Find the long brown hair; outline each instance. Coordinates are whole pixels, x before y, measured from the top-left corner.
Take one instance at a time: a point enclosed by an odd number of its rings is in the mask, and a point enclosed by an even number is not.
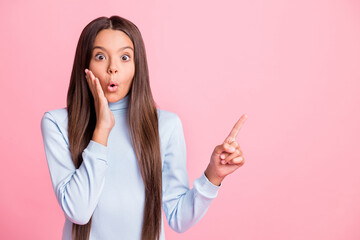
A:
[[[89,66],[94,40],[99,31],[106,29],[120,30],[127,34],[133,43],[134,47],[135,72],[129,92],[129,103],[127,115],[132,142],[142,177],[145,187],[145,203],[141,239],[144,240],[150,240],[159,239],[161,228],[162,177],[162,173],[157,109],[150,89],[148,68],[144,44],[140,31],[133,23],[128,20],[118,16],[111,16],[110,18],[104,17],[100,17],[92,21],[85,27],[80,36],[77,47],[67,95],[68,127],[69,144],[72,157],[75,167],[78,169],[82,162],[82,152],[86,148],[92,137],[96,122],[96,114],[94,106],[94,100],[86,80],[84,70]],[[89,239],[92,217],[86,225],[72,224],[72,240],[85,240]]]

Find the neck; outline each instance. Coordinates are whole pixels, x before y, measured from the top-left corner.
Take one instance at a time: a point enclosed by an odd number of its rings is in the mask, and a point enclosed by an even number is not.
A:
[[[114,112],[114,111],[118,112],[127,111],[129,99],[129,94],[126,95],[126,96],[119,100],[115,102],[111,103],[109,101],[108,105],[110,109],[110,110]]]

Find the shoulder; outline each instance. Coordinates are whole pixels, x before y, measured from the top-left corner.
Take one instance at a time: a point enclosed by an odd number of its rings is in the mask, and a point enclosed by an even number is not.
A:
[[[68,133],[67,134],[68,124],[68,116],[67,109],[65,108],[60,108],[58,109],[50,110],[45,112],[42,117],[41,122],[41,129],[44,135],[45,134],[51,134],[51,132],[55,131],[55,130],[61,133],[66,141],[67,141]]]
[[[157,110],[158,114],[159,128],[160,137],[165,140],[165,142],[169,141],[169,140],[173,134],[183,134],[183,129],[181,120],[178,114],[175,113],[170,111],[163,110],[158,108]]]
[[[65,108],[58,108],[60,109],[56,109],[47,111],[43,114],[42,121],[43,122],[47,122],[47,120],[49,120],[58,124],[63,125],[67,125],[68,117],[67,109]]]
[[[180,117],[176,113],[169,111],[164,110],[157,108],[158,114],[159,128],[164,128],[168,130],[172,130],[180,125],[182,125]]]

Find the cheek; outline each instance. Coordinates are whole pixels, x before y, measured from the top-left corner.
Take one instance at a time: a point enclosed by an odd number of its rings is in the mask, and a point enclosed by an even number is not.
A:
[[[122,68],[122,72],[120,69],[119,79],[120,81],[126,83],[124,82],[128,82],[132,80],[134,76],[135,72],[135,70],[134,66],[127,66]]]
[[[133,79],[135,72],[135,66],[133,66],[129,69],[128,76],[130,79],[130,80]]]
[[[96,65],[98,64],[92,64],[91,61],[89,65],[89,69],[93,74],[93,75],[99,79],[100,81],[100,83],[102,83],[102,79],[104,79],[104,75],[105,76],[103,72],[104,71],[101,67],[101,66]]]
[[[96,65],[93,60],[90,60],[89,66],[89,70],[94,71],[94,70],[96,67]]]

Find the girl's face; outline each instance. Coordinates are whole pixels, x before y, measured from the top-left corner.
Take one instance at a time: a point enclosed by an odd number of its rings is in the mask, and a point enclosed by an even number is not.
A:
[[[126,96],[130,88],[135,71],[134,54],[134,47],[132,42],[128,36],[122,31],[109,29],[104,29],[99,32],[96,37],[94,43],[89,68],[100,81],[101,86],[105,96],[109,102],[116,102]]]

